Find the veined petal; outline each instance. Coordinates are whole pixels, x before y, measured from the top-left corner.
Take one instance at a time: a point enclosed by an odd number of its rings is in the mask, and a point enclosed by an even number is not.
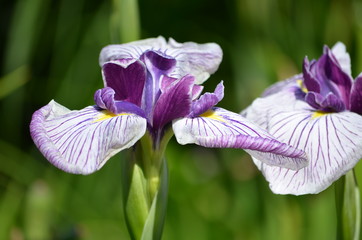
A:
[[[192,89],[194,82],[194,77],[188,75],[180,80],[173,86],[168,88],[165,92],[161,94],[154,108],[153,114],[153,128],[158,129],[162,127],[173,120],[178,118],[183,117],[189,114],[191,105],[191,99]]]
[[[173,56],[177,61],[176,67],[171,76],[176,77],[181,77],[187,74],[193,75],[196,79],[195,84],[200,84],[209,78],[210,74],[213,74],[218,68],[221,62],[222,58],[222,51],[219,45],[215,43],[198,44],[193,42],[178,43],[174,39],[170,38],[168,44],[170,48],[167,52],[167,54]]]
[[[138,59],[145,51],[150,50],[155,50],[164,49],[167,45],[166,41],[161,35],[157,38],[151,38],[132,42],[124,44],[119,44],[109,45],[103,48],[100,54],[100,58],[99,60],[100,66],[109,61],[121,59],[131,58]]]
[[[194,143],[206,147],[229,148],[239,148],[248,149],[247,152],[253,156],[261,157],[264,162],[276,166],[281,166],[293,169],[299,169],[307,165],[304,152],[287,145],[276,140],[264,130],[254,124],[250,121],[235,113],[219,108],[214,108],[196,118],[185,118],[179,119],[173,122],[173,129],[177,141],[181,144],[187,144]]]
[[[353,168],[362,156],[362,116],[351,112],[329,113],[318,112],[311,108],[307,103],[297,100],[291,95],[284,94],[276,94],[269,97],[258,99],[247,110],[246,115],[248,119],[256,121],[261,126],[266,128],[268,132],[281,141],[289,144],[305,151],[309,160],[308,167],[295,171],[283,168],[270,166],[261,162],[259,158],[254,158],[254,161],[269,182],[271,188],[274,193],[299,195],[303,194],[318,193],[324,190],[340,177],[348,171]]]
[[[101,111],[96,107],[91,106],[78,111],[72,111],[62,106],[54,101],[50,103],[37,111],[33,115],[30,127],[31,135],[36,145],[47,159],[53,164],[59,168],[67,172],[79,174],[89,174],[101,168],[106,162],[111,157],[120,151],[130,147],[143,136],[146,130],[146,119],[134,114],[123,113],[115,115],[108,111]]]

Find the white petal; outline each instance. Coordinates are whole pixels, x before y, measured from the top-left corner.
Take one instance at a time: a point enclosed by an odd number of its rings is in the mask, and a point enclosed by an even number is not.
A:
[[[88,107],[78,111],[71,111],[52,100],[50,103],[34,113],[30,127],[31,135],[36,145],[47,159],[53,164],[59,168],[70,173],[85,174],[89,174],[101,168],[108,159],[120,151],[134,145],[144,134],[146,130],[146,119],[133,114],[121,114],[115,115],[105,111],[99,111],[94,107]]]
[[[165,49],[167,45],[166,41],[161,35],[157,38],[150,38],[142,40],[132,42],[124,44],[117,44],[109,45],[103,48],[100,54],[99,62],[101,67],[106,62],[121,59],[130,59],[128,58],[138,59],[145,51],[150,50],[158,50]]]
[[[267,163],[276,166],[281,166],[293,169],[299,169],[306,166],[307,162],[305,158],[304,152],[277,141],[264,130],[237,114],[220,108],[214,108],[196,118],[187,118],[179,119],[173,122],[173,128],[177,141],[181,144],[187,144],[194,143],[206,147],[229,148],[237,148],[248,149],[247,152],[252,155],[260,158]]]
[[[181,77],[187,74],[193,75],[196,79],[195,83],[200,84],[209,78],[210,74],[212,74],[217,70],[222,59],[222,50],[218,44],[214,43],[199,44],[192,42],[179,43],[170,37],[169,41],[169,45],[170,49],[166,53],[174,57],[177,61],[175,70],[171,76],[176,77]]]
[[[266,127],[269,132],[279,140],[287,143],[297,148],[305,150],[309,160],[308,167],[295,171],[288,169],[270,166],[267,165],[254,158],[256,164],[270,183],[270,187],[274,193],[299,195],[303,194],[318,193],[324,190],[340,177],[353,168],[362,156],[362,117],[357,114],[349,112],[322,114],[314,111],[303,101],[296,100],[290,95],[284,93],[275,95],[265,98],[256,100],[248,109],[246,114],[247,118],[254,120],[262,126]]]

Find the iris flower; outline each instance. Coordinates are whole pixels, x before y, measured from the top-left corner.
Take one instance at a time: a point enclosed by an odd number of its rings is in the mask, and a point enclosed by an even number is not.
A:
[[[253,158],[254,162],[263,173],[274,193],[299,195],[303,194],[318,193],[322,191],[347,172],[353,168],[362,156],[362,77],[361,73],[355,80],[351,76],[350,58],[343,43],[338,43],[331,49],[325,46],[323,55],[317,60],[309,61],[306,56],[303,65],[303,73],[272,86],[264,92],[263,96],[255,100],[252,105],[242,113],[249,119],[253,120],[279,140],[305,151],[309,160],[308,167],[296,171],[289,169],[267,165],[257,158]]]
[[[237,114],[214,106],[224,97],[224,87],[222,82],[218,84],[214,92],[200,95],[203,89],[202,83],[217,70],[222,58],[222,52],[219,46],[213,43],[199,44],[189,42],[181,44],[170,38],[168,42],[162,37],[118,45],[109,45],[100,52],[100,63],[105,87],[96,91],[94,97],[95,105],[76,111],[70,110],[52,100],[49,104],[36,111],[33,115],[30,127],[31,135],[36,145],[45,157],[54,165],[67,172],[79,174],[89,174],[99,169],[114,155],[122,150],[133,147],[144,136],[150,141],[154,152],[160,151],[167,136],[174,134],[180,144],[194,143],[205,147],[236,148],[245,148],[251,154],[267,164],[295,169],[306,166],[305,153],[275,139],[263,129]]]

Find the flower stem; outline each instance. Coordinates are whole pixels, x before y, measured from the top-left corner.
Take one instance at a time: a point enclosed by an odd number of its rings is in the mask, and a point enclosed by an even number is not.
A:
[[[360,194],[355,175],[354,170],[349,171],[346,175],[341,177],[335,184],[335,193],[337,216],[337,239],[349,240],[350,239],[358,240],[360,233],[360,219],[361,215],[360,210]]]
[[[164,157],[164,153],[167,143],[173,134],[171,129],[170,132],[166,132],[159,141],[154,139],[147,133],[134,147],[130,152],[128,159],[123,162],[123,203],[127,226],[132,239],[152,240],[161,239],[166,211],[168,187],[168,172],[167,163]]]

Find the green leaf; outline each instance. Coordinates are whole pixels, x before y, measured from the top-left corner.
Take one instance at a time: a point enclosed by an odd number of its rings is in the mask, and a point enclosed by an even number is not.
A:
[[[128,228],[132,237],[136,239],[140,239],[143,231],[144,225],[149,214],[149,210],[147,194],[145,190],[145,186],[146,184],[144,176],[141,168],[136,164],[134,164],[133,167],[132,175],[130,183],[129,188],[125,202],[125,212]]]
[[[163,158],[163,163],[161,171],[161,178],[160,187],[153,200],[151,208],[143,230],[142,236],[141,240],[157,240],[161,239],[162,235],[165,218],[167,207],[168,185],[168,172],[167,161]]]
[[[353,239],[358,240],[360,233],[360,216],[361,218],[360,210],[360,194],[356,179],[355,177],[354,170],[351,170],[344,176],[336,182],[335,187],[336,197],[337,219],[338,224],[337,229],[337,239]]]

